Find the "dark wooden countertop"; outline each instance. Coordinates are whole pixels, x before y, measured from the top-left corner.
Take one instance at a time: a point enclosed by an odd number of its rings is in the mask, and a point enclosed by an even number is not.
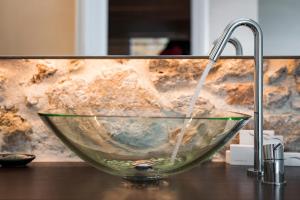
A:
[[[208,163],[181,174],[169,178],[157,184],[147,186],[143,185],[133,185],[117,177],[106,174],[91,167],[84,163],[34,163],[25,168],[0,168],[0,199],[24,199],[28,200],[33,199],[80,199],[85,200],[98,199],[105,200],[110,199],[125,200],[152,200],[156,199],[163,200],[196,199],[211,199],[215,200],[238,199],[283,199],[287,200],[294,199],[300,200],[300,167],[286,167],[286,179],[288,183],[285,187],[274,187],[262,184],[254,178],[246,176],[246,171],[247,167],[239,166],[231,166],[221,163]]]

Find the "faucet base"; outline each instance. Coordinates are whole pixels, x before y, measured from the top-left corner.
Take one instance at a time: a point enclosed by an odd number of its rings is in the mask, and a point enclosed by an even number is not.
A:
[[[264,173],[253,168],[249,168],[247,171],[247,175],[250,176],[255,177],[253,176],[257,177],[261,177],[263,174]]]
[[[262,183],[271,185],[280,186],[285,186],[287,182],[286,181],[282,182],[270,182],[262,180]]]

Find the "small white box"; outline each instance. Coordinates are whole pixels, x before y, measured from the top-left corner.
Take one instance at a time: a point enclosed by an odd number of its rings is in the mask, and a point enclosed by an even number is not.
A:
[[[284,152],[284,165],[287,166],[300,166],[300,153],[296,152]]]
[[[247,145],[235,144],[231,144],[230,147],[230,159],[229,163],[232,165],[253,165],[254,161],[254,149],[253,145]]]
[[[227,150],[226,153],[226,163],[230,164],[231,165],[252,165],[255,163],[253,162],[254,156],[254,149],[252,145],[245,145],[233,144],[229,146],[231,150]],[[300,153],[298,152],[284,152],[284,165],[287,166],[300,166]]]
[[[225,162],[228,164],[230,164],[231,160],[231,154],[230,150],[226,150],[225,158]]]

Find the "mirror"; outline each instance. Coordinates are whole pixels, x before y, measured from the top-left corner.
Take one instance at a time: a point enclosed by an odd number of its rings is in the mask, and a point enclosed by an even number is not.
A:
[[[255,19],[260,24],[264,34],[264,54],[269,56],[300,55],[300,26],[297,25],[300,18],[300,1],[294,0],[209,0],[153,0],[149,1],[131,0],[42,0],[29,0],[25,1],[13,0],[0,0],[0,55],[31,55],[86,56],[119,55],[190,55],[207,56],[212,44],[220,35],[228,23],[234,19],[243,17]],[[242,45],[244,55],[253,55],[253,34],[246,28],[239,28],[233,35]],[[235,50],[232,45],[228,45],[223,55],[235,55]]]

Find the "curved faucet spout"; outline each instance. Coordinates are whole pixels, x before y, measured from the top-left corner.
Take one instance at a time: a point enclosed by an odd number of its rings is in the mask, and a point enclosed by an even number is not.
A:
[[[242,56],[243,54],[243,49],[242,45],[238,39],[236,38],[230,38],[228,41],[228,43],[230,43],[234,46],[235,50],[236,56]],[[215,40],[213,43],[213,45],[216,45],[218,41],[219,40]]]
[[[250,19],[243,19],[238,19],[230,23],[225,29],[223,33],[216,44],[211,51],[209,55],[209,59],[216,62],[222,53],[226,45],[235,29],[240,26],[245,26],[249,27],[252,31],[254,35],[254,56],[255,62],[254,85],[254,124],[255,128],[254,141],[254,169],[249,169],[248,171],[250,175],[263,175],[263,154],[262,150],[263,142],[263,34],[261,29],[259,25],[254,21]]]

